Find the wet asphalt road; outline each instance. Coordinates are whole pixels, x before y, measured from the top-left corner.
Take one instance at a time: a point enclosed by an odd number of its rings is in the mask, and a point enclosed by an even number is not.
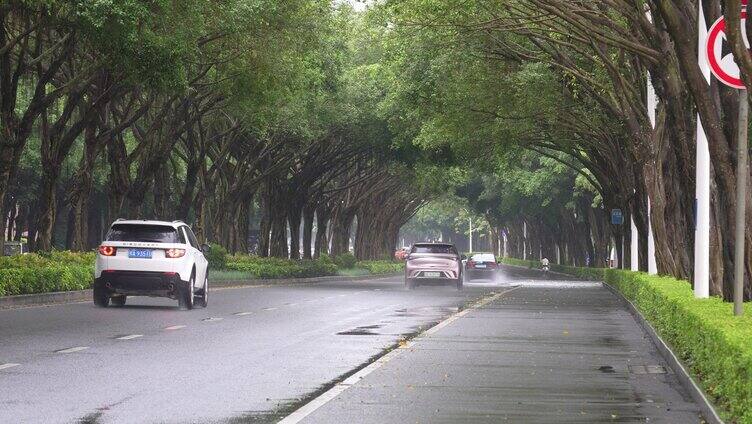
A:
[[[604,288],[573,288],[540,280],[538,273],[508,269],[494,281],[468,283],[462,293],[448,287],[421,287],[414,291],[404,291],[400,278],[221,290],[211,292],[209,308],[183,312],[170,300],[133,298],[125,308],[99,309],[88,303],[0,311],[0,362],[20,365],[0,370],[0,423],[250,423],[278,421],[406,338],[417,336],[405,352],[305,418],[304,422],[596,422],[603,417],[620,422],[656,422],[697,417],[695,410],[671,375],[632,375],[628,365],[662,364],[660,359],[630,316]],[[521,286],[426,337],[419,334],[470,304],[516,286]],[[673,407],[682,414],[666,415],[665,409]]]
[[[438,322],[494,288],[492,284],[472,287],[460,292],[448,287],[422,287],[414,291],[405,291],[400,279],[216,290],[211,293],[209,308],[180,311],[170,299],[130,298],[126,307],[99,309],[88,303],[81,303],[0,311],[0,364],[20,364],[0,371],[0,423],[71,423],[226,422],[237,423],[274,421],[329,383],[361,365],[407,336]]]
[[[304,424],[341,422],[374,423],[647,423],[704,423],[698,408],[637,323],[616,297],[604,287],[589,282],[534,281],[521,278],[515,281],[520,285],[479,308],[467,310],[467,314],[434,332],[418,336],[373,372],[338,387],[345,389],[301,420]]]

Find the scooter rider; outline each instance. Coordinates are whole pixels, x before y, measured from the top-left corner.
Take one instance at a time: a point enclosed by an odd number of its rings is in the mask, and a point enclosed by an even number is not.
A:
[[[545,257],[541,259],[542,268],[544,271],[548,271],[549,269],[549,260]]]

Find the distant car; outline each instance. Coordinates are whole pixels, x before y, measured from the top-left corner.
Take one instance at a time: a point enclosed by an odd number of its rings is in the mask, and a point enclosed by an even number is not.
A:
[[[93,290],[93,301],[97,306],[106,307],[111,301],[114,306],[124,306],[127,296],[140,296],[165,297],[178,300],[181,309],[191,309],[195,304],[206,308],[208,301],[208,262],[204,255],[210,250],[208,245],[201,246],[189,226],[180,221],[119,220],[113,223],[103,242],[99,247],[95,267],[95,280]]]
[[[474,253],[466,260],[465,267],[465,275],[467,280],[480,279],[494,279],[498,270],[498,264],[495,256],[491,253]]]
[[[405,270],[405,285],[407,289],[412,289],[419,285],[438,284],[453,285],[460,291],[463,287],[463,280],[461,259],[454,245],[445,243],[416,243],[412,247],[406,261]]]

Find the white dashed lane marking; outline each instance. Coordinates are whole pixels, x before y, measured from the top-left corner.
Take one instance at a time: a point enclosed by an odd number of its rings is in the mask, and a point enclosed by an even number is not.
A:
[[[3,363],[5,364],[0,364],[0,370],[2,370],[15,367],[18,366],[20,366],[20,364],[14,363]]]
[[[175,325],[173,326],[172,326],[164,328],[164,330],[170,331],[175,330],[181,329],[187,327],[184,325]]]
[[[266,311],[270,311],[278,309],[277,307],[267,307],[269,308],[264,308],[261,310]]]
[[[133,334],[131,335],[127,335],[115,338],[118,340],[130,340],[138,338],[143,337],[143,335],[137,334]]]
[[[233,315],[238,316],[243,316],[250,315],[253,313],[251,312],[238,312],[233,314]]]
[[[74,347],[58,350],[54,352],[64,354],[78,352],[89,349],[89,347],[87,346],[76,346],[78,347]]]
[[[208,317],[203,319],[200,321],[207,322],[214,322],[223,320],[223,318],[217,317]]]

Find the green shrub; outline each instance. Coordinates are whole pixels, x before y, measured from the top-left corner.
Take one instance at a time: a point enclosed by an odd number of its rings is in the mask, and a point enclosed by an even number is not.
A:
[[[345,269],[351,269],[355,267],[357,260],[355,256],[351,253],[345,253],[335,257],[334,262],[338,267]]]
[[[21,268],[31,268],[47,266],[94,266],[95,258],[95,252],[52,251],[52,252],[33,253],[14,256],[7,256],[0,257],[0,269]]]
[[[311,277],[335,275],[338,267],[328,257],[324,256],[315,260],[304,260],[298,261],[286,259],[274,258],[267,258],[245,255],[236,255],[228,258],[226,269],[245,272],[256,278],[294,278]]]
[[[372,274],[388,274],[397,273],[403,271],[405,266],[404,262],[384,261],[360,261],[355,264],[356,268],[366,269]]]
[[[0,269],[0,296],[79,290],[90,288],[93,282],[93,269],[87,265],[67,266],[54,265],[31,268],[18,268]]]
[[[502,257],[499,262],[503,264],[515,266],[526,267],[531,269],[534,268],[540,268],[540,261],[524,260],[515,258],[507,257]]]
[[[227,250],[219,244],[211,243],[210,246],[210,251],[205,255],[208,261],[209,269],[212,270],[220,270],[226,268],[227,260]]]
[[[49,292],[79,290],[91,287],[93,280],[93,269],[96,253],[89,252],[51,251],[6,257],[0,257],[0,296],[43,293]]]

